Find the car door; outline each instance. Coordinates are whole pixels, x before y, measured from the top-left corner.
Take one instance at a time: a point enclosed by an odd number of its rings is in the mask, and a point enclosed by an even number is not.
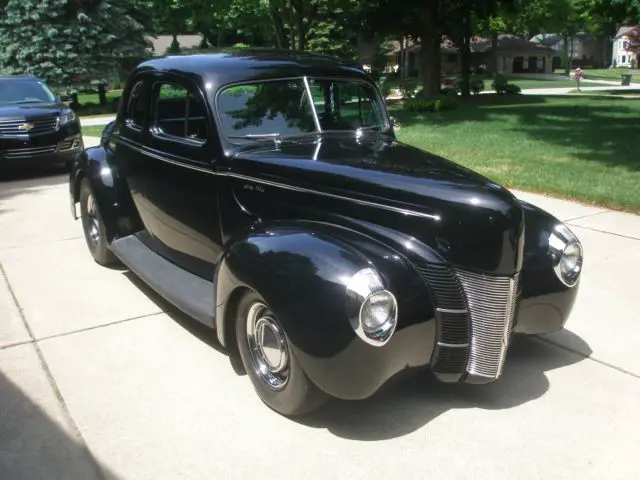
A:
[[[145,139],[136,158],[136,186],[139,193],[135,200],[155,251],[175,264],[212,282],[215,265],[221,252],[220,225],[218,214],[218,183],[216,173],[218,145],[210,112],[205,97],[199,88],[181,77],[167,74],[153,77],[149,82],[148,120]]]

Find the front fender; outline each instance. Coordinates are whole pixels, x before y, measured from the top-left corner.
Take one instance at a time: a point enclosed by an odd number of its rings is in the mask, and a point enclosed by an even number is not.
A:
[[[395,373],[408,366],[428,365],[433,350],[435,335],[433,308],[428,290],[420,277],[406,261],[395,252],[368,239],[360,238],[358,246],[353,245],[353,234],[338,227],[313,228],[304,224],[276,225],[258,227],[244,237],[231,243],[220,265],[217,276],[217,306],[216,323],[219,340],[224,346],[231,342],[234,318],[229,318],[230,298],[238,288],[247,288],[255,291],[263,297],[283,325],[296,357],[311,380],[320,388],[335,397],[349,399],[366,398]],[[372,266],[380,275],[387,289],[393,292],[398,301],[398,325],[392,339],[382,347],[370,346],[356,335],[349,321],[349,305],[346,286],[351,276],[360,270]]]
[[[105,224],[107,238],[109,242],[119,236],[125,236],[139,229],[141,225],[141,221],[138,215],[125,180],[120,174],[112,158],[113,153],[107,150],[102,146],[87,148],[78,158],[72,167],[70,175],[70,195],[74,204],[80,200],[80,183],[84,177],[88,180],[97,203],[103,220]],[[73,210],[75,216],[75,206]]]
[[[568,287],[559,280],[554,271],[549,248],[549,237],[554,227],[562,222],[547,212],[526,202],[521,201],[525,216],[525,244],[523,268],[521,275],[522,294],[517,318],[513,329],[518,333],[533,334],[551,333],[564,328],[575,303],[579,287],[579,283],[572,287]]]

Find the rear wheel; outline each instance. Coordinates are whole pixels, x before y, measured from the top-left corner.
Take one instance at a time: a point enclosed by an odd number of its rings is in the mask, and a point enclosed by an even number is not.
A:
[[[106,233],[106,229],[102,217],[100,213],[98,204],[89,183],[87,179],[83,178],[81,182],[80,191],[80,203],[81,217],[85,239],[88,247],[95,261],[100,264],[105,266],[114,264],[117,260],[114,254],[108,248]]]
[[[251,292],[242,299],[237,309],[236,334],[240,356],[249,377],[257,393],[265,404],[282,415],[289,416],[302,415],[318,408],[327,400],[328,396],[312,383],[303,370],[293,352],[288,338],[277,318],[260,296]]]

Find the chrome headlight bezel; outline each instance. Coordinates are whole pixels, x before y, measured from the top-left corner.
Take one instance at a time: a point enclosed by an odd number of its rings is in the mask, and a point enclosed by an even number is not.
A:
[[[59,125],[61,126],[66,125],[73,122],[77,120],[77,116],[75,112],[71,109],[64,109],[60,114],[58,118]]]
[[[359,271],[350,278],[346,286],[348,297],[359,305],[350,316],[350,322],[353,329],[358,336],[368,344],[379,347],[387,344],[395,332],[397,326],[398,312],[397,300],[394,294],[385,288],[381,278],[372,268],[366,268]],[[373,328],[367,326],[367,312],[367,307],[377,296],[386,298],[388,314],[386,319]]]
[[[552,260],[553,269],[558,279],[567,287],[574,287],[578,282],[581,276],[584,257],[583,246],[573,232],[564,224],[557,224],[549,236],[549,250]],[[569,258],[568,251],[574,251],[573,256],[577,249],[577,259],[567,272],[564,262]]]

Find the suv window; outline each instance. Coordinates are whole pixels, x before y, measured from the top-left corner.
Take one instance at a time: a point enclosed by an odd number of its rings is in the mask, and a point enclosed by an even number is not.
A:
[[[201,98],[183,86],[174,83],[160,82],[155,90],[155,125],[157,134],[181,140],[187,140],[191,142],[204,143],[207,138],[207,118],[205,105]]]
[[[142,130],[148,108],[148,89],[143,88],[145,83],[142,81],[137,82],[131,90],[129,101],[127,107],[127,112],[126,117],[128,126]]]

